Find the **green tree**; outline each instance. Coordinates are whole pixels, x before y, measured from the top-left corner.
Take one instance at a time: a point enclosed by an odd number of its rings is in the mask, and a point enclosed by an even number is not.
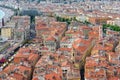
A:
[[[107,28],[109,28],[111,30],[119,32],[120,30],[120,26],[116,25],[104,24],[103,25],[103,32],[105,33]]]

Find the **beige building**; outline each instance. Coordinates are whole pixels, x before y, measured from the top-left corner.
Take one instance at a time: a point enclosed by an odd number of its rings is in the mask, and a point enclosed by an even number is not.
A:
[[[13,35],[13,29],[9,27],[2,27],[1,30],[1,36],[4,37],[11,39]]]
[[[109,20],[108,19],[107,24],[113,25],[117,25],[120,26],[120,19],[119,18],[117,19]]]

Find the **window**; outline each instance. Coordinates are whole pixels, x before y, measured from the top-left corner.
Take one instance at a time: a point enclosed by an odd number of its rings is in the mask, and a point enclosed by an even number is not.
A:
[[[51,49],[51,51],[54,51],[56,49]]]
[[[29,72],[25,70],[24,73],[26,76]]]
[[[53,78],[52,76],[53,80],[56,79],[54,75]]]
[[[37,74],[37,71],[35,69],[34,73]]]
[[[74,54],[73,52],[73,56],[76,56]]]
[[[77,56],[80,56],[80,54],[81,53],[77,52]]]

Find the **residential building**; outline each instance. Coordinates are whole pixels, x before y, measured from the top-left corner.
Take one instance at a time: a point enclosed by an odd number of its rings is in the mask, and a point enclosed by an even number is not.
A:
[[[13,29],[10,27],[2,27],[1,30],[1,36],[6,38],[11,39],[13,38]]]
[[[108,19],[109,20],[111,19],[108,17],[89,17],[89,20],[88,21],[93,24],[106,24]]]
[[[119,18],[117,19],[108,20],[107,23],[107,24],[116,25],[120,26],[120,19]]]

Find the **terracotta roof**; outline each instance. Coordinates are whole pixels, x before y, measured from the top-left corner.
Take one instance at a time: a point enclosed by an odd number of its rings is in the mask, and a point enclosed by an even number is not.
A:
[[[106,79],[107,75],[106,77],[106,71],[103,69],[95,69],[97,70],[92,70],[87,72],[86,70],[85,74],[85,78],[88,79],[93,79],[97,80],[99,78],[100,79],[104,79],[102,78]]]
[[[33,77],[33,79],[31,80],[39,80],[38,77]]]
[[[47,31],[49,30],[48,27],[40,27],[38,26],[37,25],[36,30]]]
[[[63,42],[68,40],[69,38],[70,37],[66,36],[65,37],[64,36],[60,42]]]
[[[8,65],[4,70],[4,72],[8,73],[15,70],[16,66],[17,65]]]
[[[56,37],[50,36],[45,40],[48,41],[55,41],[56,39],[54,38]]]
[[[56,72],[51,72],[53,73],[47,74],[45,75],[45,79],[48,80],[62,80],[62,78],[60,78],[60,75],[55,73]],[[62,77],[62,76],[61,75],[61,77]]]
[[[113,77],[109,77],[108,80],[119,80],[119,77],[111,76]]]
[[[33,61],[33,60],[38,59],[39,55],[34,53],[30,53],[28,60]]]
[[[22,66],[18,66],[18,68],[20,72],[29,71],[29,74],[31,72],[31,68],[30,67]]]
[[[29,57],[29,53],[17,53],[14,58],[20,57],[23,58],[28,58]]]
[[[103,58],[99,57],[93,58],[95,57],[87,57],[85,67],[88,68],[101,67],[107,67],[108,65],[107,59],[104,57]]]
[[[69,52],[73,49],[71,48],[60,48],[57,50],[62,51],[69,51]]]
[[[10,75],[12,77],[16,79],[17,80],[23,80],[24,78],[24,76],[20,74],[16,73],[14,73]]]

